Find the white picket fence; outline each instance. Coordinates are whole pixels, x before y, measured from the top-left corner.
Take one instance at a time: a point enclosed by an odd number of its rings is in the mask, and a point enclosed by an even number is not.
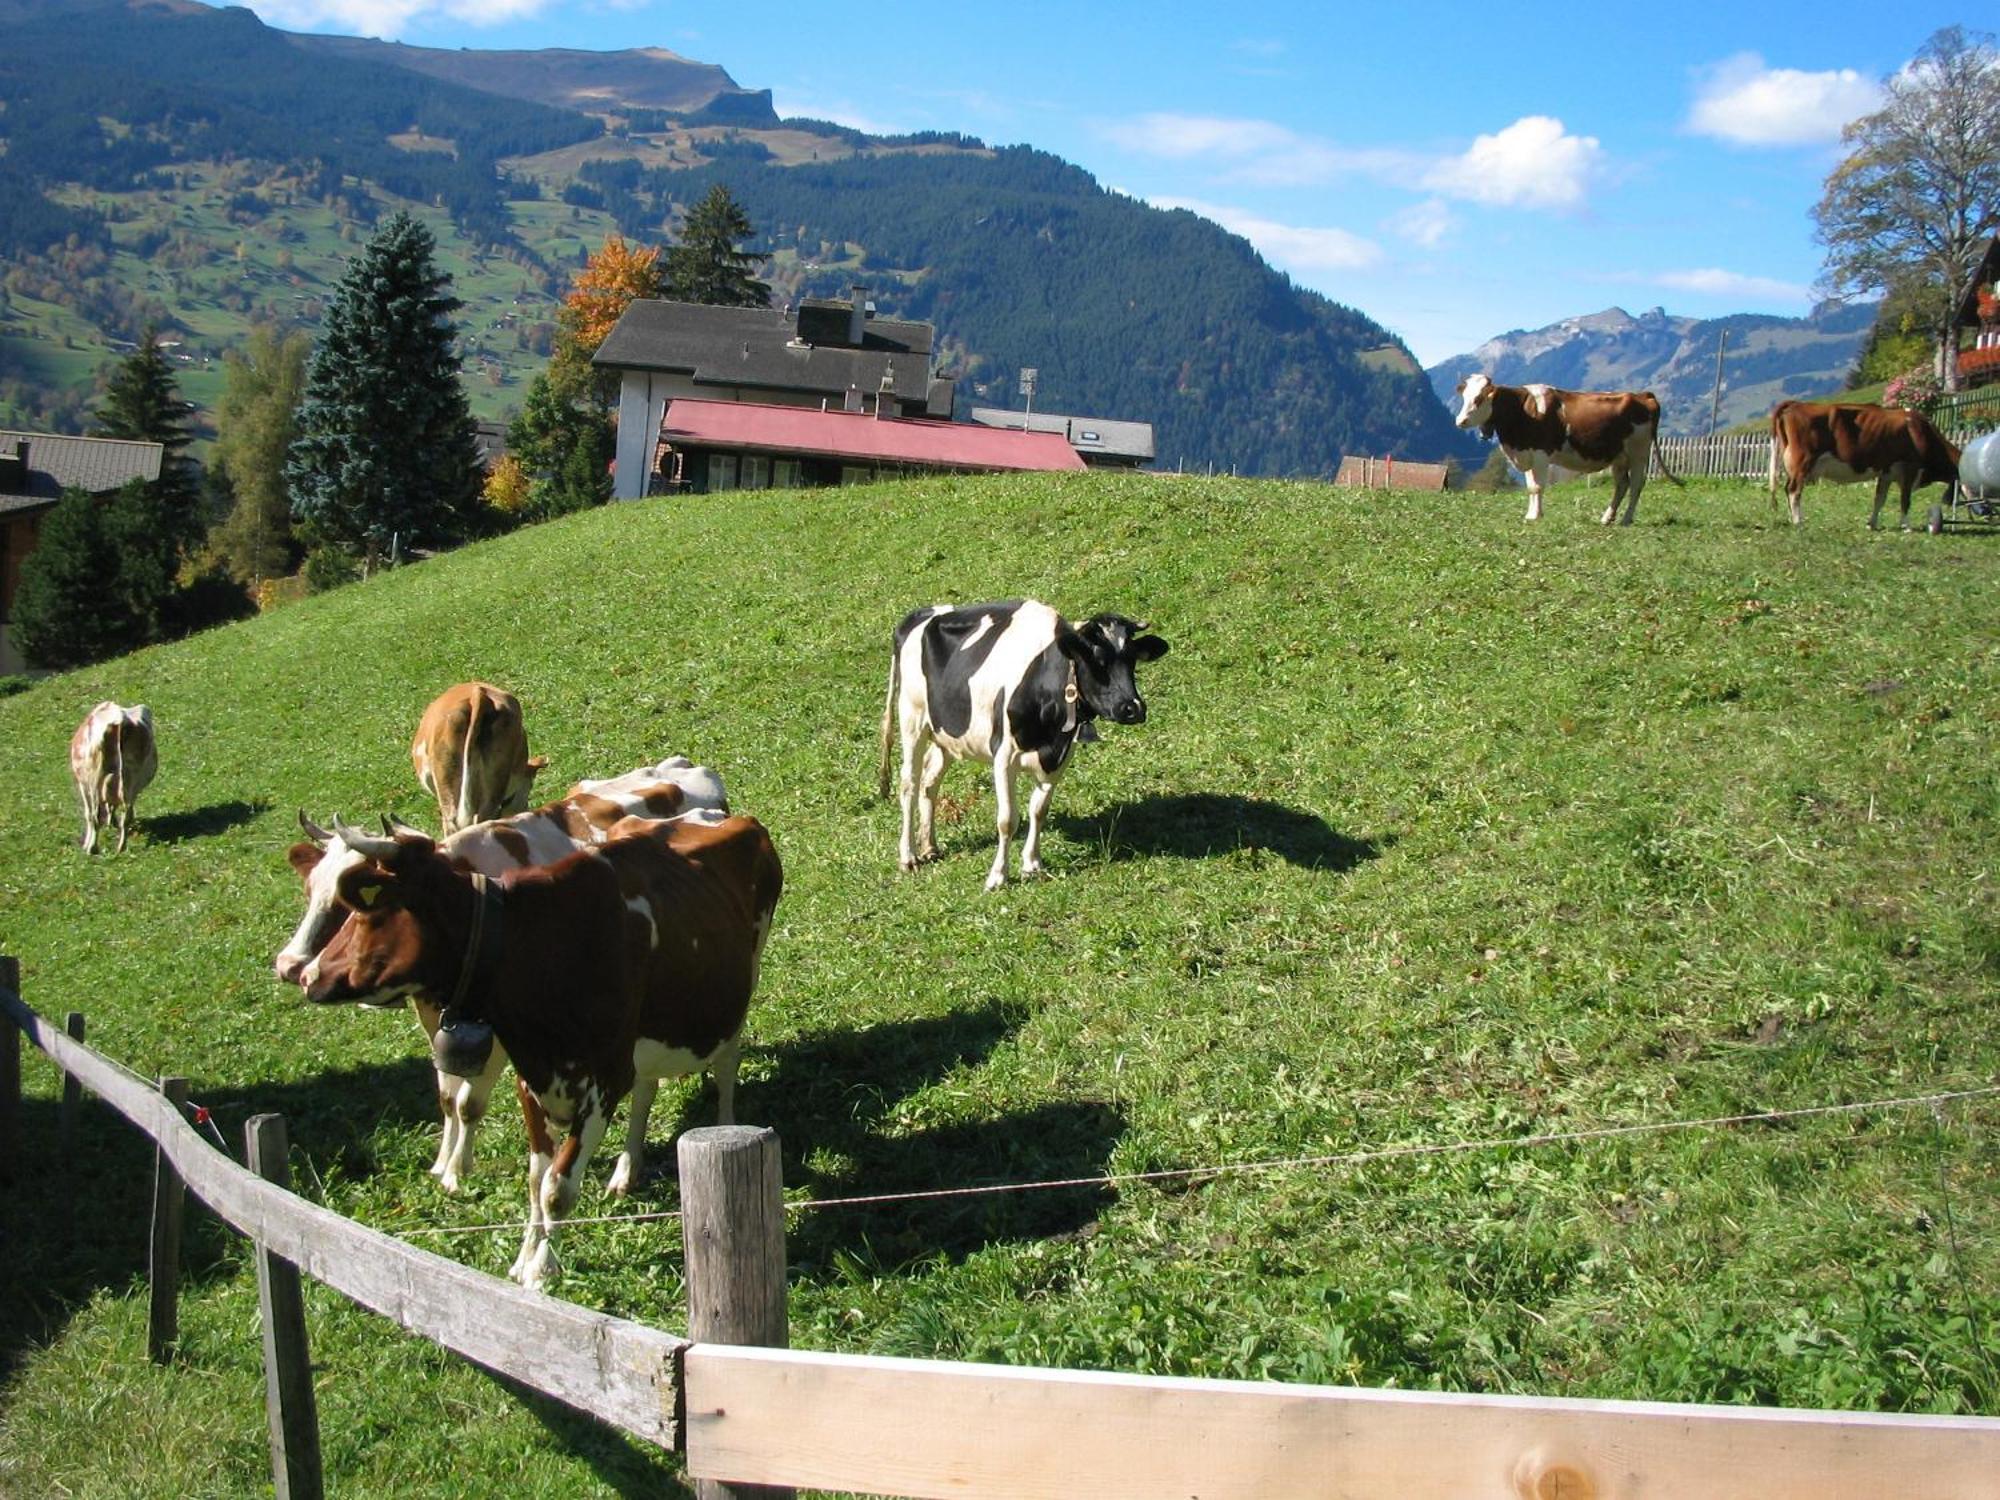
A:
[[[1662,478],[1662,462],[1675,475],[1683,479],[1702,478],[1735,478],[1766,479],[1770,468],[1771,442],[1768,434],[1717,434],[1705,437],[1662,437],[1655,442],[1648,477]]]

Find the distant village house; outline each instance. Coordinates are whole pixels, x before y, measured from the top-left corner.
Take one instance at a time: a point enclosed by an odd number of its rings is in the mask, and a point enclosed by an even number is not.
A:
[[[155,481],[160,474],[165,452],[161,443],[0,430],[0,673],[18,673],[28,668],[12,640],[12,612],[23,563],[37,548],[41,523],[67,490],[80,489],[93,494],[110,494],[133,480]]]

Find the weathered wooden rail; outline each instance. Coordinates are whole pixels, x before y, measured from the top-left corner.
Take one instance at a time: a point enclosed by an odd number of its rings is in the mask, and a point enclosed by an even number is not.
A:
[[[2000,1500],[2000,1420],[1389,1391],[1122,1375],[791,1351],[785,1342],[783,1211],[775,1134],[742,1126],[683,1135],[679,1163],[693,1341],[520,1289],[299,1200],[283,1187],[284,1135],[274,1115],[255,1118],[245,1133],[255,1171],[240,1166],[195,1132],[176,1102],[80,1043],[80,1019],[58,1032],[20,1002],[17,966],[0,957],[0,1164],[18,1158],[21,1036],[158,1143],[163,1202],[178,1183],[257,1243],[275,1492],[292,1500],[320,1494],[310,1366],[295,1272],[304,1272],[414,1333],[660,1446],[681,1452],[704,1500],[786,1496],[791,1485],[961,1500],[1152,1500],[1176,1494],[1228,1500],[1299,1496],[1446,1496],[1468,1500],[1623,1500],[1697,1494],[1708,1500],[1865,1500],[1906,1492],[1934,1500]],[[179,1249],[156,1232],[155,1288]]]

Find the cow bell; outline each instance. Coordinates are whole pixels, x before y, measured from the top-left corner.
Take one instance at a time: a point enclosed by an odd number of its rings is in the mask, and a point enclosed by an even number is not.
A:
[[[481,1075],[489,1062],[494,1044],[493,1029],[490,1024],[446,1012],[432,1036],[431,1047],[435,1066],[439,1072],[456,1077],[471,1079]]]

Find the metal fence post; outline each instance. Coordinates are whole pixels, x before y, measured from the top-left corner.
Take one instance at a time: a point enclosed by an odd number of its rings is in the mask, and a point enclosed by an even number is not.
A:
[[[274,1488],[277,1500],[318,1500],[324,1492],[315,1399],[299,1269],[260,1243],[255,1251],[262,1328],[267,1413]],[[282,1115],[261,1113],[245,1122],[245,1144],[248,1167],[273,1185],[289,1189],[288,1136]]]
[[[148,1356],[155,1363],[167,1363],[178,1336],[177,1298],[182,1224],[184,1219],[185,1185],[163,1147],[156,1148],[149,1259],[150,1300],[148,1330]],[[189,1081],[181,1077],[161,1077],[158,1089],[179,1112],[189,1096]]]
[[[692,1341],[780,1348],[789,1347],[780,1140],[768,1127],[724,1126],[687,1131],[677,1143],[684,1247],[689,1306],[688,1335]],[[697,1500],[782,1500],[795,1494],[791,1488],[740,1484],[696,1478]]]

